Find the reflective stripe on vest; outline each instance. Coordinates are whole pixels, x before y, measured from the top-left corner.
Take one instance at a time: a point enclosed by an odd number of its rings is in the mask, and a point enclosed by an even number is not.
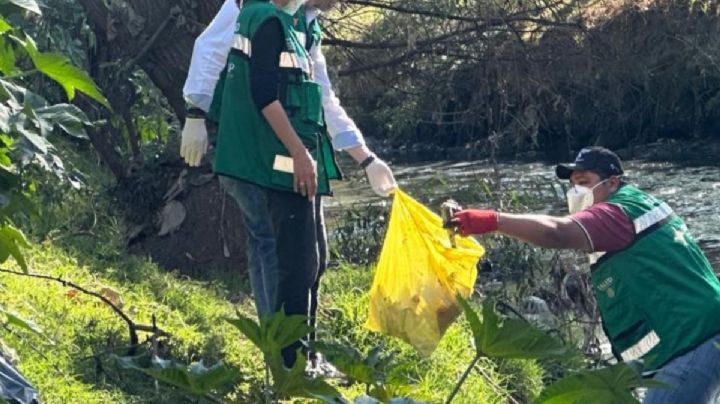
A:
[[[244,36],[239,34],[235,34],[233,44],[233,48],[242,52],[249,57],[251,56],[251,43],[250,39],[249,39]]]
[[[310,65],[308,59],[299,57],[296,53],[282,52],[280,56],[280,68],[295,68],[300,69],[307,74],[311,75]]]
[[[654,208],[636,219],[633,222],[635,229],[635,233],[639,234],[645,230],[658,223],[674,214],[673,209],[664,202]]]
[[[311,74],[310,64],[307,58],[300,57],[295,53],[285,51],[281,53],[279,65],[282,68],[293,68],[300,69],[304,72],[309,75]],[[233,48],[245,54],[246,56],[251,57],[252,51],[251,40],[240,34],[235,34],[233,44]]]
[[[589,259],[589,263],[590,265],[594,265],[598,260],[607,254],[607,252],[602,251],[599,251],[588,254]]]
[[[660,339],[655,332],[656,331],[651,331],[636,343],[636,344],[622,352],[621,355],[623,361],[629,361],[637,359],[645,355],[660,343]]]
[[[306,48],[307,46],[307,37],[306,33],[297,31],[295,31],[295,33],[299,41],[302,45],[302,46]]]

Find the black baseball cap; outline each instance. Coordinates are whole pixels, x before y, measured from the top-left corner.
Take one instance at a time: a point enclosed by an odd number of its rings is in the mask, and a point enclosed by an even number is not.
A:
[[[621,162],[618,156],[610,150],[603,147],[595,146],[583,148],[580,152],[573,163],[563,164],[556,165],[556,174],[558,178],[566,180],[570,178],[573,172],[577,170],[585,170],[594,172],[605,178],[612,176],[619,176],[624,174]]]

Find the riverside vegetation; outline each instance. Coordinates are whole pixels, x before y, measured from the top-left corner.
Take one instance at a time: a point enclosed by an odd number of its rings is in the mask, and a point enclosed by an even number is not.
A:
[[[334,267],[323,281],[319,350],[348,376],[344,381],[305,378],[302,360],[290,371],[279,366],[279,348],[309,331],[302,317],[278,315],[262,324],[255,323],[249,290],[240,273],[214,277],[212,271],[200,280],[165,270],[147,258],[126,253],[126,222],[110,192],[116,174],[95,159],[97,151],[86,142],[86,129],[113,122],[98,122],[88,117],[89,111],[112,111],[111,104],[87,73],[62,54],[45,50],[45,43],[36,44],[26,19],[41,19],[39,3],[33,0],[8,0],[0,6],[0,270],[0,307],[2,354],[15,363],[48,403],[165,402],[201,402],[354,401],[360,403],[385,402],[548,402],[633,402],[632,389],[648,385],[633,366],[608,364],[595,351],[582,325],[595,311],[587,308],[559,311],[560,326],[545,326],[516,308],[524,299],[548,289],[530,279],[526,270],[537,271],[543,283],[570,282],[552,277],[563,257],[543,257],[538,251],[501,239],[486,238],[495,270],[513,278],[513,289],[500,291],[486,287],[494,280],[483,278],[492,268],[482,270],[477,294],[468,301],[460,300],[464,315],[450,328],[434,355],[424,359],[406,345],[363,329],[373,264],[382,239],[385,207],[360,207],[345,214],[334,228]],[[518,211],[533,208],[532,192],[523,196],[503,191],[499,177],[494,181],[479,181],[468,193],[475,201],[491,200]],[[560,304],[545,298],[554,309]],[[583,280],[572,280],[581,289]]]

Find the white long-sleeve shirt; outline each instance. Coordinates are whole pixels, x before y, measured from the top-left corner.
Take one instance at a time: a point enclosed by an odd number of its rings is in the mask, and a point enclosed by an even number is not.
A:
[[[183,91],[185,99],[188,103],[207,112],[210,108],[215,88],[221,73],[225,66],[233,43],[236,21],[239,15],[240,10],[237,6],[235,0],[226,0],[218,13],[208,26],[195,41],[190,67]],[[347,114],[333,90],[327,70],[326,60],[319,44],[311,49],[310,56],[313,62],[314,79],[322,88],[322,102],[326,124],[335,150],[344,150],[365,144],[363,136],[352,119]],[[319,10],[309,9],[306,14],[308,24],[320,14]]]

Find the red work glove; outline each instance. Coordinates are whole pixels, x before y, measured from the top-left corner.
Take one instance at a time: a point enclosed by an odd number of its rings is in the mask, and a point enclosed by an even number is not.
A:
[[[479,235],[496,231],[498,228],[498,216],[496,211],[490,210],[463,210],[454,215],[451,223],[457,226],[459,233],[463,236],[467,236],[475,234]]]

